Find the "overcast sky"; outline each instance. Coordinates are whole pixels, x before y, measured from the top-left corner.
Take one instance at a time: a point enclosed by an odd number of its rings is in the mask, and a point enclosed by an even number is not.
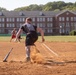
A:
[[[0,7],[6,8],[8,10],[14,10],[16,8],[20,7],[29,6],[31,4],[39,4],[37,5],[42,4],[46,4],[48,2],[58,1],[71,2],[73,3],[76,2],[76,0],[0,0]]]

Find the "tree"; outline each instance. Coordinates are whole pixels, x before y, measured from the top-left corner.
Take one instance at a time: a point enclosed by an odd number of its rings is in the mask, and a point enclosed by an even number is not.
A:
[[[29,11],[59,11],[67,9],[70,10],[74,10],[72,11],[76,10],[76,2],[74,3],[68,2],[70,3],[66,3],[63,1],[56,1],[58,2],[55,1],[53,2],[49,2],[44,5],[40,5],[34,4],[27,6],[19,8],[14,9],[14,11],[26,11],[24,10]]]
[[[0,11],[9,11],[4,8],[0,7]]]

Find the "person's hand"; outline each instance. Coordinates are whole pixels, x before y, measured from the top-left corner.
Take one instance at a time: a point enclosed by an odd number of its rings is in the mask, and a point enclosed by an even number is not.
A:
[[[46,41],[44,40],[46,39],[42,38],[42,42]]]

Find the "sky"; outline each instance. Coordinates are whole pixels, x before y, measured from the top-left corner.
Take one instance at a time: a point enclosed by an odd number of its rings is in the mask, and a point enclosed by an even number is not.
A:
[[[15,9],[16,8],[27,6],[31,5],[32,4],[36,4],[40,5],[41,4],[45,4],[49,2],[58,1],[71,2],[73,3],[76,2],[75,0],[0,0],[0,7],[6,8],[6,9],[10,11]]]

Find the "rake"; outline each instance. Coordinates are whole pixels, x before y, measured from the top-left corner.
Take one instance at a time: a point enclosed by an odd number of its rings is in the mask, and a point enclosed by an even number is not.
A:
[[[7,60],[10,54],[13,49],[12,47],[10,50],[6,55],[3,60],[3,62],[7,62]]]

